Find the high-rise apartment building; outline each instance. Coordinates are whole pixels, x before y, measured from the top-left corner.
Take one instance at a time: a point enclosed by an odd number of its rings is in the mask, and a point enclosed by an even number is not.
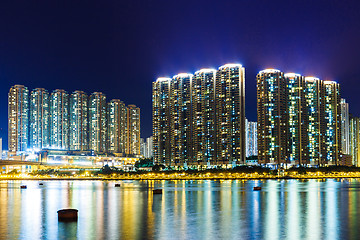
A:
[[[28,133],[29,103],[29,92],[26,86],[20,85],[16,85],[11,87],[8,95],[8,145],[9,152],[26,151],[28,148],[29,135]]]
[[[359,167],[360,165],[360,118],[356,117],[351,117],[350,120],[350,154],[352,157],[352,164],[355,166]]]
[[[126,107],[124,103],[116,99],[106,102],[106,97],[103,93],[97,92],[93,93],[90,97],[83,91],[76,91],[69,95],[65,90],[56,89],[50,95],[46,89],[40,88],[34,89],[30,94],[27,88],[22,85],[15,85],[10,89],[8,98],[9,124],[9,152],[49,149],[68,150],[76,150],[83,151],[92,150],[96,154],[102,154],[109,153],[140,155],[140,109],[133,105]]]
[[[300,75],[292,73],[284,74],[277,70],[269,69],[260,72],[257,77],[258,81],[258,131],[259,163],[280,164],[303,165],[311,164],[314,165],[333,165],[341,163],[340,124],[340,93],[339,86],[336,82],[330,81],[323,81],[317,78],[311,77],[304,77]]]
[[[147,150],[146,148],[147,151],[145,153],[145,157],[148,158],[152,158],[153,156],[153,136],[151,136],[147,138],[146,141],[146,146]]]
[[[153,149],[154,161],[156,164],[173,165],[173,160],[171,156],[172,149],[171,142],[171,113],[170,98],[171,92],[170,90],[171,78],[158,78],[153,84],[153,92],[152,96],[153,108]]]
[[[128,105],[127,108],[127,127],[126,132],[127,138],[126,142],[127,146],[126,150],[126,154],[135,155],[140,155],[140,108],[139,108],[134,105]]]
[[[192,145],[192,103],[191,98],[192,74],[183,73],[181,74],[175,75],[172,79],[170,86],[171,95],[170,99],[171,103],[171,124],[170,122],[171,135],[172,157],[175,165],[181,165],[188,162],[192,161],[192,156],[193,152]]]
[[[342,140],[341,138],[342,149],[342,153],[345,154],[350,154],[350,125],[349,120],[350,122],[349,115],[349,105],[346,101],[345,99],[341,99],[340,105],[341,107],[341,134]]]
[[[340,88],[339,84],[334,81],[324,81],[324,97],[323,101],[324,107],[324,117],[323,132],[324,140],[322,156],[323,156],[323,163],[328,164],[335,165],[340,164],[341,160],[341,117],[340,94]]]
[[[153,147],[152,146],[153,140],[152,142],[153,137],[152,136],[145,139],[143,138],[142,137],[140,141],[141,147],[141,155],[145,158],[149,158],[153,157],[152,152]]]
[[[50,100],[50,149],[69,149],[69,94],[64,90],[60,89],[56,89],[51,93]]]
[[[30,98],[30,119],[29,126],[30,124],[29,138],[30,148],[35,150],[39,150],[45,148],[49,148],[50,144],[50,140],[49,107],[49,95],[48,91],[42,88],[37,88],[31,91]]]
[[[224,165],[245,163],[245,79],[244,68],[239,64],[226,64],[217,70],[211,69],[203,69],[192,74],[179,74],[171,78],[159,78],[153,85],[153,130],[154,162],[174,166],[205,165]],[[168,138],[172,139],[169,144]]]
[[[307,164],[308,162],[306,156],[304,153],[306,146],[307,141],[306,136],[306,126],[304,123],[306,119],[305,102],[306,101],[304,87],[305,89],[305,78],[299,74],[291,73],[284,74],[286,86],[286,112],[285,116],[286,122],[286,130],[287,134],[286,139],[286,157],[287,163],[296,165],[301,164]]]
[[[107,129],[107,108],[106,97],[103,93],[99,92],[95,92],[90,95],[89,100],[89,149],[94,151],[97,153],[102,153],[106,152],[107,140],[107,133],[106,135]]]
[[[321,151],[323,142],[322,131],[323,107],[322,101],[323,97],[323,82],[319,78],[311,77],[305,77],[305,90],[306,106],[305,110],[306,120],[304,123],[306,128],[307,128],[306,133],[306,146],[304,154],[307,159],[309,164],[314,165],[321,165]]]
[[[145,154],[147,150],[147,148],[144,138],[140,138],[140,153],[144,158],[145,156]]]
[[[287,131],[286,126],[286,109],[287,105],[286,102],[287,98],[286,89],[286,83],[283,72],[275,69],[267,69],[259,72],[257,76],[257,105],[258,127],[258,162],[261,164],[280,164],[286,162],[286,135]]]
[[[256,156],[258,155],[257,144],[257,122],[253,122],[249,121],[246,119],[246,157]]]
[[[89,150],[88,125],[88,96],[85,92],[81,91],[76,91],[71,94],[70,99],[70,140],[69,142],[70,150]]]
[[[127,109],[124,103],[118,99],[112,99],[108,104],[108,115],[107,119],[108,123],[108,133],[107,131],[108,139],[108,151],[112,153],[125,153],[126,141],[126,135],[127,113]]]
[[[215,84],[216,82],[216,69],[202,69],[194,73],[192,84],[192,106],[192,130],[193,152],[193,164],[197,163],[203,165],[213,163],[216,161],[216,123],[215,119],[216,115],[216,104],[215,100],[216,94],[215,92],[216,88]]]
[[[227,64],[220,67],[219,68],[216,74],[216,130],[217,152],[217,164],[244,164],[246,156],[245,133],[245,68],[238,64]]]

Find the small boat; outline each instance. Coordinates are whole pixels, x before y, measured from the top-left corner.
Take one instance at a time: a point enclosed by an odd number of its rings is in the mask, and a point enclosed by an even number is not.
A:
[[[62,209],[57,211],[58,215],[58,220],[61,221],[77,221],[78,217],[78,210],[76,209]]]
[[[21,185],[20,188],[23,189],[27,189],[27,186],[25,185]]]
[[[153,192],[153,194],[162,194],[162,189],[154,189]]]
[[[256,191],[260,191],[261,189],[261,187],[260,186],[257,186],[253,187],[253,190]]]
[[[40,186],[44,185],[42,184],[44,183],[39,183]]]
[[[118,183],[114,185],[116,186],[114,187],[120,187],[120,184]]]

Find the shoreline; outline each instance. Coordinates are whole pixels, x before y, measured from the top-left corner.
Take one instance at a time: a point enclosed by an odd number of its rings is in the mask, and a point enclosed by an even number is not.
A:
[[[152,178],[140,177],[111,177],[113,178],[105,177],[87,177],[89,178],[81,177],[61,177],[57,178],[47,177],[42,178],[28,177],[19,178],[13,177],[3,177],[5,178],[0,177],[0,181],[16,180],[27,181],[108,181],[131,180],[142,180],[161,181],[166,180],[170,181],[175,180],[177,181],[182,180],[208,180],[212,181],[221,180],[298,180],[321,179],[325,179],[348,178],[360,178],[360,176],[346,176],[340,175],[342,176],[316,176],[282,177],[179,177],[175,178],[165,177]]]

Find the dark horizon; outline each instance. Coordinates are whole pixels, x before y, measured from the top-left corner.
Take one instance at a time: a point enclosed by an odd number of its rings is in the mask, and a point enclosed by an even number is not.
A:
[[[2,85],[0,89],[0,135],[3,139],[3,147],[7,148],[7,94],[12,85],[21,84],[26,86],[31,90],[40,87],[48,90],[63,89],[70,93],[76,90],[81,90],[89,93],[102,91],[109,100],[115,98],[121,99],[126,105],[133,104],[141,108],[141,137],[149,137],[152,133],[151,110],[152,83],[157,77],[170,76],[183,72],[193,73],[202,68],[216,68],[227,63],[240,63],[245,67],[246,77],[246,117],[252,121],[256,121],[256,73],[266,68],[275,68],[285,72],[294,72],[307,76],[312,75],[324,80],[335,80],[341,84],[341,96],[349,102],[350,113],[360,117],[360,107],[357,103],[357,92],[358,70],[360,55],[360,2],[356,1],[310,1],[268,1],[264,0],[248,1],[183,1],[179,2],[142,0],[140,1],[87,1],[41,2],[21,1],[0,3],[0,25],[2,32],[0,43],[0,77]]]

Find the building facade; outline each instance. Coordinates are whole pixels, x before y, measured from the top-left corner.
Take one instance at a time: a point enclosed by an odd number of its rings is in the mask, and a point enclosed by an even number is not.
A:
[[[140,155],[140,108],[139,108],[134,105],[128,105],[127,108],[127,123],[126,134],[127,138],[126,142],[127,146],[126,150],[126,154],[135,155]]]
[[[172,79],[170,86],[171,98],[170,96],[171,116],[171,120],[170,124],[171,134],[172,157],[175,165],[181,165],[188,162],[192,161],[192,156],[193,152],[192,145],[192,110],[191,91],[193,74],[181,73],[181,74],[175,75]]]
[[[222,164],[244,164],[245,162],[246,151],[245,138],[245,68],[238,64],[227,64],[220,67],[219,68],[216,74],[216,130],[217,152],[217,165]]]
[[[158,78],[153,84],[153,88],[152,101],[153,105],[152,109],[153,115],[153,148],[154,162],[157,164],[161,164],[170,166],[174,165],[174,161],[171,156],[172,151],[171,148],[171,117],[170,94],[171,96],[170,86],[172,79],[170,78]]]
[[[350,120],[350,154],[352,157],[352,165],[359,167],[360,165],[360,118],[356,117],[351,117]]]
[[[305,89],[305,78],[299,74],[291,73],[284,74],[286,86],[286,121],[286,130],[287,134],[286,139],[286,151],[287,163],[295,165],[304,164],[308,164],[308,160],[304,153],[307,141],[306,136],[306,126],[304,122],[306,118],[305,110],[306,102],[304,87]]]
[[[25,151],[28,149],[29,135],[28,131],[29,109],[29,99],[28,101],[29,92],[26,86],[20,85],[16,85],[11,87],[8,95],[8,145],[9,152]]]
[[[30,119],[29,126],[30,126],[29,131],[29,142],[30,148],[35,150],[39,150],[43,148],[48,148],[50,145],[50,139],[49,110],[49,95],[48,91],[43,88],[37,88],[30,92],[30,116],[29,121]]]
[[[185,73],[176,75],[172,78],[159,78],[153,84],[153,132],[154,162],[167,165],[185,167],[192,165],[227,165],[245,163],[246,150],[245,139],[245,69],[239,64],[226,64],[217,70],[211,69],[203,69],[192,74]]]
[[[89,100],[89,149],[94,151],[97,153],[105,153],[107,150],[106,145],[107,147],[107,106],[106,97],[103,93],[99,92],[95,92],[90,95]]]
[[[286,163],[286,110],[286,84],[283,72],[275,69],[267,69],[259,72],[257,76],[257,105],[258,127],[258,162],[261,164],[277,164]]]
[[[146,145],[145,158],[152,158],[153,156],[153,136],[149,136],[151,137],[146,138],[146,142],[145,143]]]
[[[140,142],[141,146],[141,155],[145,158],[151,158],[154,156],[152,155],[153,149],[153,138],[152,136],[145,139],[143,138],[142,137]]]
[[[257,141],[257,122],[253,122],[249,121],[246,118],[246,157],[258,156]]]
[[[112,153],[125,153],[126,141],[126,134],[127,114],[127,110],[125,104],[121,100],[117,99],[112,99],[108,104],[108,119],[107,117],[108,125],[108,133],[107,131],[108,139],[108,151]]]
[[[50,148],[50,135],[49,112],[49,95],[48,91],[42,88],[37,88],[31,91],[29,103],[30,103],[29,134],[29,143],[31,149],[35,150],[39,150],[45,148]]]
[[[311,77],[304,77],[298,74],[290,73],[284,74],[278,70],[269,69],[259,72],[257,77],[258,83],[257,89],[258,93],[258,139],[259,163],[265,164],[314,165],[337,165],[341,164],[341,125],[340,102],[340,91],[339,84],[333,81],[323,81],[317,78]]]
[[[341,155],[342,151],[341,146],[341,116],[340,93],[340,88],[339,84],[334,81],[324,81],[324,117],[322,120],[324,121],[323,126],[324,127],[323,132],[324,140],[322,156],[323,156],[323,164],[338,165],[341,161]]]
[[[217,152],[216,143],[216,123],[215,119],[216,115],[216,104],[215,100],[216,94],[215,90],[216,90],[216,69],[202,69],[194,73],[192,91],[192,101],[196,104],[192,104],[192,130],[193,152],[193,164],[199,164],[203,165],[212,163],[216,161]]]
[[[70,139],[69,144],[70,150],[89,150],[89,140],[88,136],[89,131],[88,124],[89,119],[88,118],[88,96],[85,92],[81,91],[76,91],[71,94],[70,99]]]
[[[350,126],[349,109],[349,105],[344,98],[340,100],[341,112],[341,134],[342,140],[341,138],[342,149],[342,153],[345,154],[350,154]]]
[[[51,93],[50,100],[50,149],[69,149],[69,94],[64,90],[60,89],[56,89]]]
[[[84,91],[76,91],[69,95],[65,90],[59,89],[54,90],[50,95],[46,89],[40,88],[34,89],[30,94],[27,88],[22,85],[16,85],[10,88],[8,97],[9,129],[8,133],[9,141],[9,149],[10,153],[16,152],[33,151],[40,151],[46,149],[54,150],[77,151],[90,151],[94,154],[109,154],[119,156],[124,156],[125,154],[136,155],[140,155],[140,109],[134,105],[127,106],[119,100],[114,99],[107,103],[105,94],[97,91],[89,96]]]
[[[323,96],[323,82],[319,78],[311,77],[305,77],[305,90],[306,106],[305,110],[306,118],[305,125],[307,129],[306,132],[306,136],[307,142],[304,154],[307,159],[309,164],[314,165],[321,165],[321,151],[323,143],[322,129],[322,120],[324,117],[324,111],[322,102]]]

